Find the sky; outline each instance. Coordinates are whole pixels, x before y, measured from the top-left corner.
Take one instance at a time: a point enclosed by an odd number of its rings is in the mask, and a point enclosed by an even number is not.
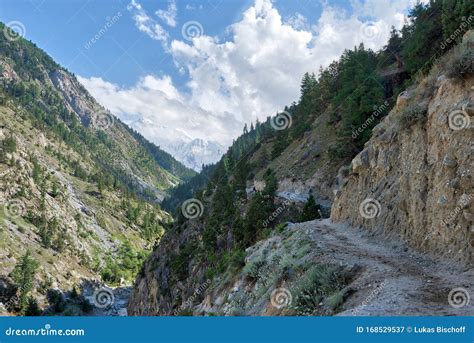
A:
[[[340,56],[344,49],[350,49],[362,42],[368,47],[378,51],[386,42],[392,25],[401,29],[408,11],[417,0],[355,0],[349,1],[309,0],[50,0],[1,0],[0,5],[0,20],[15,29],[49,54],[60,64],[75,74],[93,96],[103,105],[150,140],[171,152],[177,147],[197,137],[227,147],[242,131],[244,124],[262,120],[298,100],[300,80],[305,72],[316,72]]]

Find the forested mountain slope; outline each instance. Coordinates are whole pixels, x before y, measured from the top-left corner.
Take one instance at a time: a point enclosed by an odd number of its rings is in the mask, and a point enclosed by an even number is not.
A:
[[[41,50],[0,24],[0,173],[0,201],[2,208],[0,212],[0,303],[16,292],[21,295],[22,302],[11,304],[7,310],[25,312],[27,296],[31,296],[32,309],[36,298],[42,305],[47,306],[46,297],[49,290],[57,288],[64,292],[92,280],[105,281],[110,284],[130,284],[147,253],[161,236],[172,217],[160,209],[159,203],[168,189],[193,176],[194,172],[126,126],[94,100],[72,74],[57,64]],[[22,271],[11,274],[16,265]]]
[[[471,210],[463,208],[463,219],[456,215],[450,224],[458,229],[449,239],[442,232],[430,231],[430,221],[414,219],[417,211],[423,219],[436,211],[435,199],[438,195],[450,203],[440,215],[447,215],[463,192],[472,191],[472,162],[469,150],[472,133],[469,126],[456,138],[449,136],[448,109],[469,113],[473,68],[472,31],[465,33],[472,24],[473,3],[466,1],[440,0],[418,5],[411,11],[410,20],[399,33],[394,29],[385,48],[375,53],[361,45],[347,52],[316,75],[307,72],[302,81],[300,99],[275,116],[247,127],[218,164],[176,189],[164,203],[175,210],[176,221],[144,265],[136,281],[134,293],[129,305],[129,312],[138,315],[191,314],[266,314],[272,290],[293,284],[298,306],[285,314],[314,314],[319,303],[324,304],[325,314],[338,313],[351,293],[341,292],[361,275],[352,261],[346,261],[344,266],[333,265],[329,257],[323,261],[315,258],[318,247],[288,222],[303,222],[327,216],[332,203],[333,218],[368,228],[378,228],[384,237],[402,238],[415,248],[435,255],[458,259],[465,263],[472,263],[472,233],[466,232],[472,225]],[[443,170],[433,177],[444,183],[450,176],[463,175],[456,189],[443,198],[432,182],[421,182],[426,191],[412,197],[411,202],[393,202],[390,194],[398,192],[396,179],[408,186],[403,192],[418,192],[416,183],[403,179],[401,166],[396,165],[407,155],[413,163],[420,156],[434,156],[430,150],[434,145],[441,149],[435,155],[447,153],[446,163],[459,163],[459,167],[450,174]],[[374,222],[360,217],[359,206],[364,197],[379,196],[385,192],[387,197],[383,214]],[[429,134],[434,113],[445,126],[435,134]],[[417,89],[414,99],[406,106],[400,105]],[[429,243],[420,243],[426,232],[432,232]],[[409,173],[422,173],[414,165],[405,169]],[[465,146],[453,156],[448,155],[464,142]],[[440,251],[440,246],[448,240],[451,248]],[[390,122],[398,123],[385,132],[383,128]],[[403,145],[400,149],[396,137],[403,137]],[[407,217],[398,216],[400,211],[408,211]],[[439,160],[427,169],[437,168]],[[426,197],[433,187],[433,198]],[[452,49],[463,38],[465,42]],[[245,304],[254,304],[250,310]],[[392,142],[395,150],[390,152]]]

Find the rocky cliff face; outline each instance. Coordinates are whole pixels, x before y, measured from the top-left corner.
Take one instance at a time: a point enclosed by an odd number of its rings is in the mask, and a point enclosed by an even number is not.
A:
[[[428,78],[416,87],[408,90],[399,97],[396,108],[374,129],[372,138],[352,162],[350,175],[343,181],[343,186],[337,193],[330,217],[335,221],[347,221],[352,225],[381,231],[385,234],[401,236],[411,245],[421,251],[472,263],[474,238],[473,221],[474,206],[473,157],[473,99],[474,79],[472,75],[464,78],[450,78],[435,68]]]

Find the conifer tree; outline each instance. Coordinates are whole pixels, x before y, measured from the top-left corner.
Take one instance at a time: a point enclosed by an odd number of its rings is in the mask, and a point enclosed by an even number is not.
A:
[[[19,298],[19,305],[20,311],[23,315],[28,307],[28,299],[29,295],[33,288],[33,284],[35,276],[36,271],[39,265],[37,261],[32,257],[30,251],[27,251],[21,258],[10,275],[13,280],[16,284],[18,288]]]

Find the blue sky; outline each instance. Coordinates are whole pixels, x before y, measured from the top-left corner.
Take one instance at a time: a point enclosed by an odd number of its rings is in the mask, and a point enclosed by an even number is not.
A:
[[[26,38],[34,42],[48,53],[59,63],[78,75],[86,77],[100,76],[109,81],[124,86],[131,86],[141,77],[149,74],[164,75],[171,75],[178,86],[185,92],[186,77],[178,73],[169,54],[165,53],[160,45],[136,29],[135,24],[127,7],[131,1],[121,0],[3,0],[0,5],[0,20],[4,22],[21,21],[26,27]],[[176,27],[167,27],[171,37],[181,38],[181,24],[192,20],[202,23],[205,35],[225,37],[227,26],[240,20],[244,10],[252,5],[253,0],[229,0],[181,1],[177,0],[176,4],[177,10]],[[319,1],[278,0],[274,4],[284,16],[290,17],[299,11],[309,18],[315,19],[319,16],[322,6]],[[85,44],[104,27],[105,23],[119,13],[123,16],[89,49],[85,49]],[[168,0],[147,0],[139,2],[151,15],[158,10],[166,10],[169,4]],[[350,9],[346,2],[339,1],[344,8]]]
[[[245,123],[265,118],[298,99],[300,78],[307,71],[317,72],[320,66],[326,66],[346,49],[350,49],[361,42],[376,51],[386,43],[391,25],[402,27],[408,9],[417,0],[357,0],[345,1],[313,0],[70,0],[3,0],[0,4],[0,20],[6,23],[19,22],[22,34],[47,52],[59,63],[77,75],[79,79],[98,101],[149,139],[172,153],[179,146],[197,137],[226,147],[239,135]]]

